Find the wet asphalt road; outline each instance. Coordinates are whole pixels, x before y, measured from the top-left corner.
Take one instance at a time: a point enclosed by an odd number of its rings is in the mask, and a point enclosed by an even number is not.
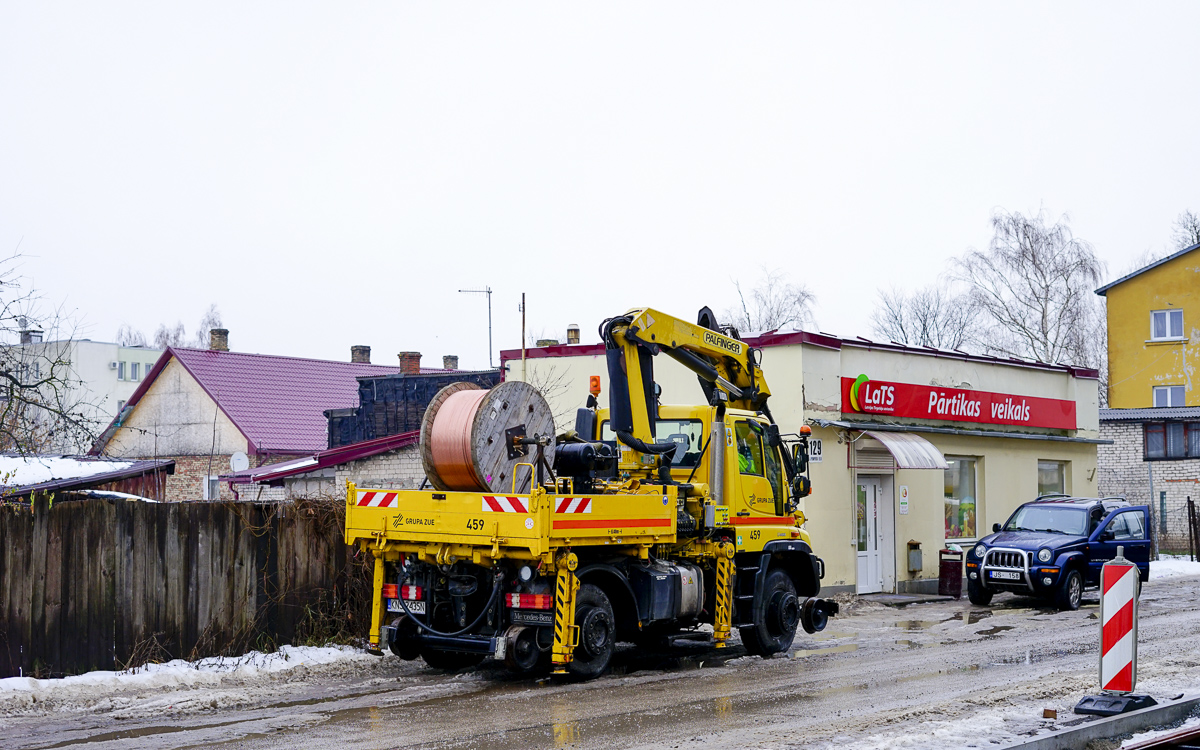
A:
[[[747,656],[739,645],[720,651],[709,648],[680,650],[666,657],[633,649],[619,651],[612,674],[582,685],[514,678],[499,669],[485,667],[460,674],[441,673],[390,657],[350,670],[291,675],[282,682],[193,691],[166,705],[161,696],[134,697],[118,711],[59,712],[7,721],[4,746],[21,748],[84,747],[360,748],[761,747],[937,747],[986,746],[1064,724],[1076,699],[1096,688],[1098,609],[1094,594],[1079,611],[1063,613],[1039,608],[1035,601],[1002,594],[988,607],[974,607],[964,600],[893,608],[858,600],[822,634],[798,637],[790,656],[764,660]],[[1153,693],[1200,692],[1200,577],[1152,582],[1142,594],[1140,625],[1140,687]],[[1057,708],[1062,721],[1042,720],[1042,708]]]

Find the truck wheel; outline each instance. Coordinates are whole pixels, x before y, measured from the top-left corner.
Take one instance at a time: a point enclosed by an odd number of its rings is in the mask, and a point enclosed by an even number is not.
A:
[[[971,603],[980,606],[987,606],[993,598],[994,592],[987,590],[978,582],[974,580],[968,579],[968,598]]]
[[[576,596],[575,624],[579,629],[579,642],[574,652],[572,661],[568,666],[568,673],[576,679],[590,679],[601,675],[608,667],[614,650],[616,633],[615,620],[610,601],[601,589],[591,584],[582,584]]]
[[[453,671],[478,665],[483,661],[485,655],[462,652],[448,651],[439,649],[423,648],[420,653],[427,665],[435,669]]]
[[[741,639],[748,652],[765,658],[788,649],[792,644],[800,617],[800,602],[796,595],[795,587],[789,575],[783,570],[775,570],[768,574],[764,585],[761,599],[754,602],[754,625],[740,628]]]
[[[1083,582],[1082,577],[1078,570],[1071,570],[1064,579],[1055,595],[1055,604],[1059,610],[1070,611],[1078,610],[1082,598]]]
[[[414,660],[420,656],[420,651],[415,642],[418,633],[418,629],[411,619],[405,615],[394,619],[391,624],[395,629],[392,640],[387,646],[392,653],[402,659],[409,661]]]

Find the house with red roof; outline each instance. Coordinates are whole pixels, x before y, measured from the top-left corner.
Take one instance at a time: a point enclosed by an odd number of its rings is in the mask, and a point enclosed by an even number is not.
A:
[[[358,406],[359,378],[435,371],[420,367],[420,353],[402,352],[398,366],[371,365],[369,347],[353,347],[350,362],[321,360],[228,351],[228,330],[213,329],[209,349],[167,348],[92,448],[92,454],[125,459],[173,459],[176,471],[167,481],[166,500],[234,499],[227,484],[223,490],[217,477],[230,472],[310,456],[325,449],[329,440],[326,411]]]

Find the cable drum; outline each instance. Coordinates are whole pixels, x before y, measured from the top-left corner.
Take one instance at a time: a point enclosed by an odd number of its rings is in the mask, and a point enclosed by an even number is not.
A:
[[[508,381],[486,391],[471,383],[455,383],[439,390],[424,414],[420,435],[420,453],[426,475],[435,490],[513,493],[513,476],[516,471],[516,494],[529,493],[533,472],[516,464],[536,462],[536,446],[525,446],[526,455],[509,458],[505,431],[523,426],[525,436],[549,436],[552,443],[543,449],[547,463],[552,466],[554,458],[554,422],[550,408],[543,396],[535,387],[521,381]]]

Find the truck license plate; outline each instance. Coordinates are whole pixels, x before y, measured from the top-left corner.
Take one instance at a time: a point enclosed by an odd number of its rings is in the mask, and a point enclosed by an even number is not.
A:
[[[425,602],[417,600],[404,600],[404,603],[413,614],[425,614]],[[387,612],[404,612],[399,599],[388,599]]]
[[[511,612],[511,622],[515,624],[538,625],[554,625],[553,611],[524,610],[514,609]]]
[[[993,571],[989,571],[989,577],[994,579],[1017,580],[1021,580],[1021,574],[1017,572],[1003,571]]]

